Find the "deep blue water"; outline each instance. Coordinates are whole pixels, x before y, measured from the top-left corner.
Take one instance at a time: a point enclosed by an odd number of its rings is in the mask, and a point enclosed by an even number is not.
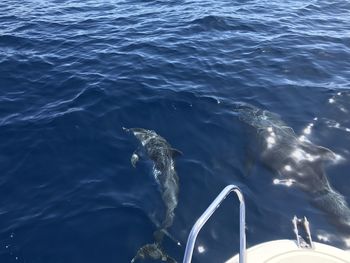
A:
[[[252,138],[232,110],[234,103],[245,102],[276,113],[299,135],[312,122],[314,127],[308,137],[313,143],[327,147],[344,158],[341,163],[326,167],[328,179],[335,189],[350,201],[349,173],[350,143],[350,3],[341,0],[285,1],[196,1],[57,1],[4,1],[0,5],[0,262],[129,262],[141,245],[154,241],[152,234],[156,227],[149,218],[149,212],[161,203],[158,190],[148,165],[141,165],[135,169],[130,165],[130,157],[138,142],[123,131],[122,127],[141,127],[154,130],[184,154],[175,161],[180,183],[179,201],[174,224],[168,231],[183,244],[180,248],[167,238],[164,245],[169,254],[181,262],[187,237],[194,222],[224,186],[231,183],[242,187],[247,203],[247,228],[248,246],[278,238],[293,238],[291,220],[294,215],[309,217],[315,241],[328,236],[328,243],[347,249],[346,238],[317,207],[313,206],[306,193],[297,188],[272,184],[277,175],[257,161],[248,169],[251,160],[246,153]],[[204,253],[195,252],[193,262],[221,262],[238,251],[238,205],[234,198],[229,198],[199,235],[198,244],[204,248]]]

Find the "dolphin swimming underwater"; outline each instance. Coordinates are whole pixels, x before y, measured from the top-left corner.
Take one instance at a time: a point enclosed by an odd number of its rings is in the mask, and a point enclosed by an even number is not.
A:
[[[150,258],[170,262],[177,262],[165,253],[161,246],[164,234],[170,235],[166,231],[173,223],[175,215],[174,211],[177,206],[179,189],[179,180],[175,168],[174,157],[182,153],[174,148],[162,137],[152,130],[148,130],[141,128],[131,128],[129,129],[123,128],[125,131],[130,132],[140,141],[141,146],[137,148],[131,157],[131,164],[135,167],[140,157],[146,154],[153,163],[153,174],[158,185],[165,208],[165,212],[164,219],[158,227],[158,230],[154,232],[155,243],[151,244],[147,244],[139,249],[136,255],[131,262],[133,262],[138,259]]]
[[[234,111],[238,113],[239,119],[254,129],[260,145],[262,163],[273,171],[276,171],[281,179],[275,179],[273,183],[282,184],[287,186],[296,185],[311,196],[311,202],[325,212],[333,223],[343,231],[350,233],[350,210],[344,197],[332,188],[327,178],[324,168],[325,163],[330,162],[334,162],[342,158],[330,150],[324,147],[313,144],[303,136],[299,137],[296,135],[292,128],[286,125],[277,114],[256,107],[248,104],[239,104]]]

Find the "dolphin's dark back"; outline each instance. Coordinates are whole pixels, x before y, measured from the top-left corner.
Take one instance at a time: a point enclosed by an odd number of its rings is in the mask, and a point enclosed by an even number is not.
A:
[[[253,127],[257,129],[264,129],[270,126],[277,126],[281,127],[285,126],[285,124],[280,118],[278,115],[273,113],[266,110],[261,109],[250,104],[240,104],[233,110],[239,114],[238,116],[240,120]]]
[[[155,167],[158,171],[165,172],[167,168],[171,165],[172,159],[172,154],[170,144],[163,138],[159,136],[160,137],[156,137],[150,138],[144,146],[150,159],[154,162]]]

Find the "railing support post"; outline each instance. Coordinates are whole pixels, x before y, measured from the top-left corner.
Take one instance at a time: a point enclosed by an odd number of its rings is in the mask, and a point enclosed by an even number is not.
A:
[[[198,219],[192,228],[187,241],[185,253],[183,263],[191,263],[195,243],[199,232],[204,225],[207,221],[217,209],[223,201],[231,192],[235,192],[238,197],[240,204],[240,244],[239,263],[246,263],[246,245],[245,222],[245,205],[244,198],[242,193],[238,187],[234,185],[227,185]]]

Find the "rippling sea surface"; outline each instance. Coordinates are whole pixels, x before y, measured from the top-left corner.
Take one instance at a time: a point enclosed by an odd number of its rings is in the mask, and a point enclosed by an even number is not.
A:
[[[346,249],[350,246],[350,238],[336,227],[322,209],[313,205],[307,193],[299,188],[272,183],[279,175],[261,163],[258,155],[251,157],[248,150],[255,140],[232,109],[236,103],[248,103],[277,114],[298,135],[304,135],[313,143],[330,149],[341,157],[342,161],[325,167],[328,179],[333,188],[350,201],[349,173],[350,165],[350,5],[348,1],[273,1],[196,1],[132,1],[4,1],[0,5],[0,262],[130,262],[140,246],[153,241],[153,233],[157,229],[148,214],[163,203],[147,160],[134,169],[130,163],[130,157],[139,144],[121,127],[139,127],[154,130],[184,154],[175,161],[180,184],[179,202],[175,212],[175,220],[168,232],[183,244],[179,246],[166,237],[163,244],[167,252],[178,261],[182,260],[186,239],[194,222],[226,184],[237,184],[245,195],[247,207],[247,234],[248,246],[275,239],[294,238],[290,221],[294,215],[307,216],[310,221],[314,239]],[[221,262],[238,252],[238,203],[230,196],[203,229],[198,239],[193,262]]]

